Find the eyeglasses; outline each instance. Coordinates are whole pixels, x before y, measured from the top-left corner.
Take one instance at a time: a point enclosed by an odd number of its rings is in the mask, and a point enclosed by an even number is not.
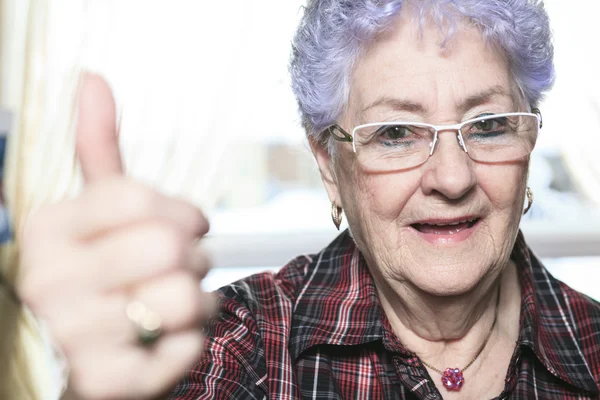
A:
[[[421,165],[435,152],[439,139],[439,132],[456,131],[459,146],[472,160],[489,163],[513,161],[523,158],[531,153],[535,145],[539,131],[543,124],[541,113],[538,109],[533,109],[531,113],[509,113],[485,115],[453,125],[437,125],[415,122],[392,122],[370,123],[356,126],[350,135],[338,125],[333,125],[326,130],[338,141],[351,143],[359,163],[369,170],[378,171],[389,171],[406,169]]]

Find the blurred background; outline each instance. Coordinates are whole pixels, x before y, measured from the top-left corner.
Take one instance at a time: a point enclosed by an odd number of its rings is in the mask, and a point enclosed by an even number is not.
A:
[[[299,19],[304,0],[234,0],[215,2],[184,0],[8,0],[2,1],[0,94],[5,132],[12,127],[8,163],[18,167],[18,174],[6,182],[20,208],[16,218],[23,218],[43,201],[75,194],[82,183],[73,159],[73,93],[81,67],[103,74],[115,90],[121,121],[120,141],[128,173],[169,193],[181,195],[203,207],[212,222],[211,236],[202,243],[213,253],[215,267],[203,284],[212,290],[241,277],[267,269],[276,270],[295,255],[319,250],[338,234],[330,219],[330,205],[300,126],[287,70],[292,35]],[[590,0],[545,0],[555,34],[557,83],[541,107],[545,125],[532,159],[530,183],[536,198],[532,209],[521,224],[529,242],[555,276],[600,301],[600,119],[600,53],[596,51],[597,23],[600,3]]]

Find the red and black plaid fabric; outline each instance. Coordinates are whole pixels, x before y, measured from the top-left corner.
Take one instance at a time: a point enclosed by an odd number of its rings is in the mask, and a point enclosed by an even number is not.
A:
[[[344,232],[319,254],[298,257],[276,274],[266,273],[253,276],[222,288],[222,310],[219,318],[213,321],[208,329],[207,349],[200,361],[170,395],[176,399],[442,399],[417,355],[405,349],[391,330],[380,305],[374,283],[365,262],[348,233]],[[505,380],[505,387],[499,399],[599,399],[600,359],[600,304],[577,292],[553,278],[533,255],[519,234],[512,256],[519,268],[522,291],[520,334]]]

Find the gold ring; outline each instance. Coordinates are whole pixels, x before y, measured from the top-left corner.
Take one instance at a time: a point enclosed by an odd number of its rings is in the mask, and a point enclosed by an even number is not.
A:
[[[128,303],[126,307],[126,315],[135,327],[137,334],[138,343],[144,346],[149,346],[155,343],[159,339],[162,334],[162,319],[159,314],[151,310],[143,303],[137,300],[133,300]]]

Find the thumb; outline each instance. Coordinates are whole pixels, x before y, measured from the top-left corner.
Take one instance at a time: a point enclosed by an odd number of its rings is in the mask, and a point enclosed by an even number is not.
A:
[[[76,150],[85,180],[90,182],[124,174],[119,148],[116,121],[116,110],[114,98],[112,92],[107,83],[102,77],[88,73],[84,73],[78,90],[78,115],[76,137]]]

